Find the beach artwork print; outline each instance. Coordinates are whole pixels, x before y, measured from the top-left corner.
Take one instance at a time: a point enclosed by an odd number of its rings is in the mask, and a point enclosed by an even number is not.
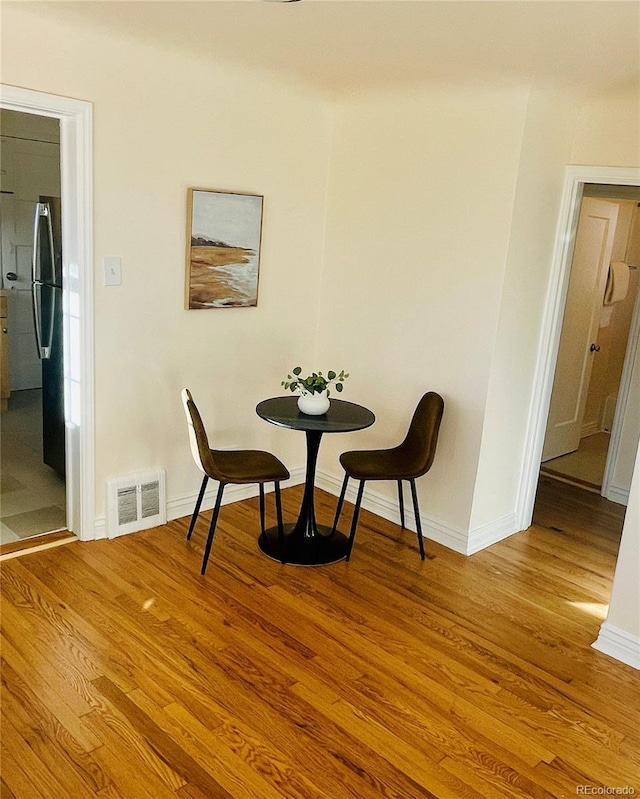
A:
[[[263,196],[195,189],[188,189],[188,202],[186,308],[192,309],[257,306],[259,262]]]

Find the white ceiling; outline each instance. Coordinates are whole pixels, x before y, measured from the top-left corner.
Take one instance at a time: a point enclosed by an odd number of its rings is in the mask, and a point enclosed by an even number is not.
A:
[[[348,94],[369,89],[426,81],[544,80],[578,83],[596,91],[616,83],[638,80],[640,56],[640,3],[621,0],[564,0],[502,0],[305,0],[293,3],[262,2],[258,0],[206,0],[121,2],[117,0],[65,2],[26,3],[34,13],[61,15],[81,22],[210,56],[274,70],[332,95]]]

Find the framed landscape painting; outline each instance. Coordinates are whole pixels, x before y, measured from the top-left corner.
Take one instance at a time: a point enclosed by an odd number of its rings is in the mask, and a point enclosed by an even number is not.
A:
[[[257,306],[263,196],[190,188],[188,192],[186,282],[186,309],[192,309]]]

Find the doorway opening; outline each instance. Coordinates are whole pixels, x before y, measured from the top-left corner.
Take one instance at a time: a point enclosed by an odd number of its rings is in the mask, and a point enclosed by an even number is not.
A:
[[[60,124],[58,119],[2,109],[0,113],[0,128],[2,135],[3,166],[0,181],[0,289],[6,313],[3,335],[2,447],[0,461],[2,508],[0,512],[0,544],[7,544],[66,529],[65,432],[64,409],[62,305],[62,271],[60,185]]]
[[[561,332],[575,240],[584,189],[589,184],[602,185],[609,189],[613,187],[640,187],[640,169],[635,167],[566,166],[554,249],[533,381],[529,420],[527,424],[517,506],[517,529],[526,530],[531,524],[540,476],[540,469]],[[612,451],[623,443],[626,462],[633,469],[638,442],[640,422],[633,410],[640,406],[637,395],[640,373],[640,348],[639,343],[640,313],[637,302],[628,343],[621,384],[617,399],[606,469],[613,460],[618,461],[621,456]],[[603,485],[609,484],[606,498],[613,499],[611,492],[613,483],[605,471]]]
[[[626,355],[636,350],[640,332],[638,324],[638,292],[640,256],[640,187],[593,184],[585,184],[582,198],[571,264],[556,365],[542,453],[540,473],[545,477],[571,484],[626,505],[631,477],[632,453],[620,452],[621,430],[627,421],[627,437],[633,438],[633,427],[625,417],[625,402],[619,403],[619,398],[626,398],[632,365]]]
[[[83,541],[96,538],[94,497],[95,493],[93,347],[92,202],[92,105],[88,102],[2,84],[0,88],[0,109],[49,118],[59,124],[62,263],[62,308],[64,427],[66,486],[66,528]],[[47,316],[42,310],[43,331],[49,328]],[[44,293],[44,280],[38,285],[37,292]],[[40,344],[47,348],[46,335]],[[6,544],[11,548],[19,544]]]

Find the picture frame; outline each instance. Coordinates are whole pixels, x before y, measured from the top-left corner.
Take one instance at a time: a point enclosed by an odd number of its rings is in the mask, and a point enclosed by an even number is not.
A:
[[[263,195],[195,188],[189,188],[187,200],[187,230],[185,304],[186,309],[230,308],[257,306],[263,207]]]

